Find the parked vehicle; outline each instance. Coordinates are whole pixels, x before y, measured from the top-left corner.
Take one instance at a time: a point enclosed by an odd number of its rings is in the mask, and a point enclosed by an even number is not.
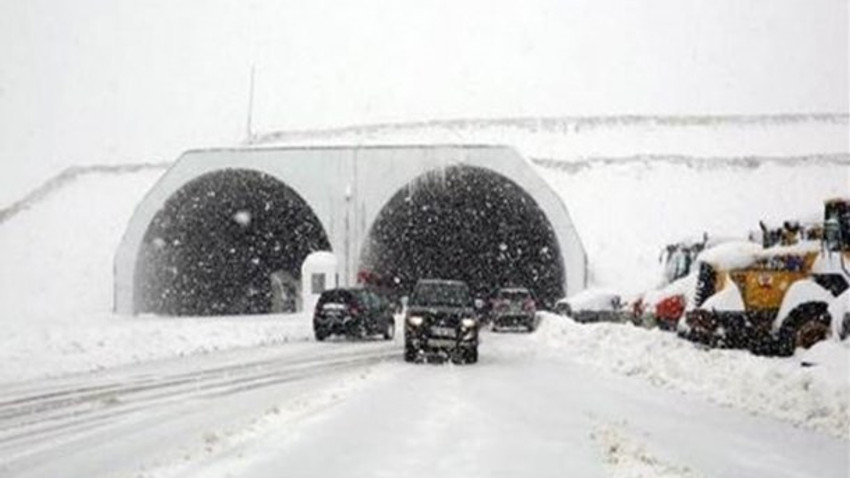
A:
[[[491,317],[492,323],[492,327],[494,331],[507,327],[522,327],[530,332],[533,331],[536,325],[536,302],[534,296],[528,289],[522,288],[503,288],[498,291],[492,301]]]
[[[618,322],[623,320],[624,314],[621,309],[622,299],[620,295],[610,291],[599,289],[587,289],[573,296],[559,300],[555,306],[555,312],[570,317],[577,322],[581,323],[607,321]]]
[[[448,355],[453,362],[476,363],[478,358],[479,330],[480,326],[475,314],[472,300],[467,284],[460,281],[438,280],[419,280],[410,297],[404,322],[405,342],[404,357],[405,361],[411,362],[424,355],[435,353]]]
[[[316,305],[313,318],[313,325],[315,337],[319,342],[331,335],[344,335],[350,337],[364,337],[368,335],[382,335],[384,339],[389,340],[394,337],[395,325],[391,304],[376,293],[369,290],[356,288],[338,288],[323,292],[319,298]]]
[[[792,245],[774,246],[764,249],[728,251],[724,254],[714,253],[700,259],[694,310],[688,312],[681,334],[691,339],[718,345],[749,348],[755,352],[791,355],[797,347],[808,348],[827,337],[844,316],[832,317],[833,305],[850,286],[850,272],[847,265],[850,260],[850,199],[834,199],[824,202],[823,241],[798,241]]]

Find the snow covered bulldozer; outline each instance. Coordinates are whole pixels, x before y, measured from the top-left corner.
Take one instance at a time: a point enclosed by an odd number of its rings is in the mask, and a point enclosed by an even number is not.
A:
[[[846,337],[850,323],[850,210],[850,198],[825,200],[822,240],[801,240],[793,244],[761,248],[753,243],[752,249],[740,248],[705,258],[700,262],[693,307],[686,315],[680,334],[709,345],[751,349],[754,353],[792,355],[797,347],[808,348],[833,333]]]

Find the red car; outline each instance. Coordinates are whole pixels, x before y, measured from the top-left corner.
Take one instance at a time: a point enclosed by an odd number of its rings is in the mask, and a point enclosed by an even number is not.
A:
[[[675,331],[678,323],[684,312],[686,304],[685,296],[681,294],[677,294],[666,297],[658,302],[655,307],[655,318],[658,326],[663,330]]]

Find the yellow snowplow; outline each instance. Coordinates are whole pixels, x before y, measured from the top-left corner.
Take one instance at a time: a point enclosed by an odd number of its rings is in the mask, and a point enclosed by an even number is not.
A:
[[[834,330],[846,335],[847,307],[834,307],[836,301],[847,302],[846,292],[850,285],[850,198],[825,200],[821,240],[785,239],[782,244],[760,249],[756,246],[701,259],[693,307],[686,314],[685,323],[679,332],[691,339],[713,345],[750,349],[757,353],[776,353],[789,356],[798,347],[808,348],[827,337]]]

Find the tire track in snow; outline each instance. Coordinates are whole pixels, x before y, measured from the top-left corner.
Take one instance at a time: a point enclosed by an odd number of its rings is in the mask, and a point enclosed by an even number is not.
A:
[[[349,370],[397,358],[399,352],[393,343],[375,350],[335,353],[325,353],[299,358],[274,358],[159,377],[144,376],[134,377],[117,377],[102,384],[44,391],[31,390],[0,404],[0,455],[8,459],[34,453],[48,437],[52,443],[65,437],[72,438],[80,434],[109,424],[118,418],[188,400],[233,395],[259,388],[307,379],[320,374]],[[83,375],[78,379],[84,384],[91,380],[90,376]]]

